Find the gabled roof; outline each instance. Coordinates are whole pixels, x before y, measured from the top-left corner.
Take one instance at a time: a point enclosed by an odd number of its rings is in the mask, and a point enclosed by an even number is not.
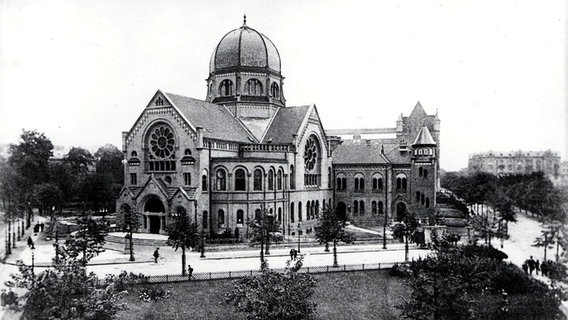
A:
[[[200,100],[170,93],[163,93],[171,102],[186,118],[194,127],[203,127],[203,136],[206,138],[250,143],[249,138],[253,138],[238,120],[228,111],[226,107],[210,103]]]
[[[268,143],[269,141],[273,144],[289,144],[293,142],[293,135],[298,134],[301,125],[306,116],[310,106],[299,106],[295,107],[288,107],[279,109],[269,127],[263,137],[262,143]]]
[[[417,145],[436,145],[436,143],[432,137],[430,133],[428,128],[424,125],[420,130],[412,146]]]
[[[410,164],[411,160],[411,152],[409,151],[403,151],[401,152],[399,148],[399,144],[391,144],[389,145],[385,145],[385,156],[391,163],[398,164]]]
[[[350,143],[346,141],[336,148],[333,153],[333,164],[384,164],[389,163],[385,156],[381,154],[381,149],[383,146],[379,144],[372,144],[368,145],[365,143]]]
[[[409,118],[420,117],[428,116],[427,115],[427,114],[421,105],[419,100],[413,110],[409,116]]]

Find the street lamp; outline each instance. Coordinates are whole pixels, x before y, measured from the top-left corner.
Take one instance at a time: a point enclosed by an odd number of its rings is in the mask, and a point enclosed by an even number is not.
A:
[[[384,216],[383,233],[383,249],[387,249],[386,240],[386,230],[387,224],[388,210],[385,210],[384,212]],[[387,207],[388,209],[388,206]]]
[[[34,269],[35,265],[35,254],[34,256],[35,250],[35,244],[32,243],[31,250],[32,256],[31,265],[32,279],[35,279]]]
[[[298,223],[297,227],[298,239],[298,253],[301,253],[300,242],[301,227],[301,223]]]

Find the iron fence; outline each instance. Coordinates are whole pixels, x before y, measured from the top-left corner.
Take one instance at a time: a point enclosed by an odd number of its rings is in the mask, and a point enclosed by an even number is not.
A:
[[[175,274],[146,276],[146,283],[167,283],[191,281],[201,281],[223,279],[235,279],[262,274],[262,270],[255,270],[229,271],[211,272],[193,273],[190,280],[189,275]],[[348,265],[340,265],[336,267],[330,266],[321,266],[303,267],[297,272],[302,273],[309,273],[314,274],[340,272],[365,271],[388,269],[398,263],[391,263],[358,264]],[[271,271],[283,273],[285,271],[284,267],[279,269],[271,269]]]

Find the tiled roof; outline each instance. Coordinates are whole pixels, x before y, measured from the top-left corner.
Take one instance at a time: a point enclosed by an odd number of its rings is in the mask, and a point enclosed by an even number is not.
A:
[[[432,137],[429,130],[426,126],[423,126],[420,130],[413,144],[414,145],[436,145],[436,143]]]
[[[249,138],[250,136],[246,130],[230,112],[225,107],[200,100],[192,98],[169,93],[164,93],[167,97],[194,126],[203,128],[203,134],[205,138],[243,142],[250,142]]]
[[[293,142],[293,134],[297,134],[304,119],[310,107],[311,106],[299,106],[297,107],[288,107],[279,109],[266,133],[262,142],[266,143],[271,140],[271,144],[289,144]]]
[[[392,163],[402,164],[405,163],[410,163],[411,161],[411,152],[409,151],[405,151],[401,152],[399,149],[399,145],[397,144],[395,145],[385,145],[385,155],[388,160]]]
[[[381,154],[381,144],[372,144],[368,145],[365,143],[352,143],[349,141],[345,141],[336,148],[333,153],[333,164],[383,164],[388,163],[385,158]]]

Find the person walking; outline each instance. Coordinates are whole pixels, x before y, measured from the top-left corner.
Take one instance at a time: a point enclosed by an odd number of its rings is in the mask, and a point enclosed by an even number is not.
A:
[[[535,268],[535,259],[534,261],[533,256],[530,256],[530,260],[529,258],[528,262],[529,272],[531,276]]]
[[[190,264],[188,264],[188,272],[189,280],[193,279],[192,278],[192,274],[194,269],[192,268]]]
[[[156,264],[159,257],[159,247],[154,251],[153,255],[155,262]]]
[[[541,270],[541,266],[539,261],[537,258],[535,265],[536,275],[539,275],[539,273]]]
[[[289,250],[291,251],[289,252],[290,256],[290,260],[293,260],[294,258],[294,251],[295,251],[293,248]]]
[[[293,254],[293,260],[296,260],[297,259],[297,255],[298,253],[296,249],[293,249],[294,253]]]
[[[32,248],[34,245],[34,243],[31,237],[32,236],[28,236],[27,243],[29,248]]]
[[[528,260],[525,260],[522,265],[522,270],[526,273],[524,274],[528,274]]]

